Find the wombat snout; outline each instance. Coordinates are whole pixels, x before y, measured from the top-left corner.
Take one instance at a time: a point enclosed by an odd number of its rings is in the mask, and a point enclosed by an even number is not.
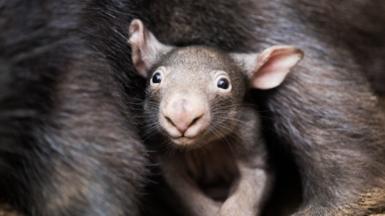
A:
[[[160,123],[164,130],[174,139],[185,138],[189,139],[193,139],[197,137],[208,127],[210,120],[209,115],[209,111],[208,107],[201,98],[192,96],[186,97],[180,95],[172,96],[169,100],[164,102],[160,107],[160,115],[159,117]]]

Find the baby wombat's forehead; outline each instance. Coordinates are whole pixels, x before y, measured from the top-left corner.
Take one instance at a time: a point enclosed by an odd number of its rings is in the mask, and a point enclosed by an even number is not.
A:
[[[199,71],[222,70],[229,72],[233,71],[236,69],[234,64],[230,58],[226,54],[212,48],[209,48],[196,46],[192,47],[179,48],[174,50],[165,58],[163,63],[165,66],[169,66],[187,69],[199,70]]]

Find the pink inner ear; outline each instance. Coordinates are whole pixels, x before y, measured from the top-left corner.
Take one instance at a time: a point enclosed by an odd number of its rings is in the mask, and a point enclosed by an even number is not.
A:
[[[263,52],[257,61],[260,66],[254,73],[252,77],[252,87],[260,89],[269,89],[274,88],[280,85],[284,80],[292,68],[301,60],[302,56],[302,52],[296,49],[292,48],[279,48],[275,49],[271,48],[274,50],[266,50],[267,53]]]
[[[147,77],[147,74],[145,62],[143,60],[144,55],[143,50],[147,49],[145,48],[146,45],[145,30],[143,25],[141,21],[137,20],[133,20],[129,28],[130,38],[129,37],[129,42],[131,46],[132,52],[132,61],[136,69],[141,76],[146,77]]]
[[[132,52],[132,61],[137,71],[141,76],[146,77],[148,76],[149,70],[159,59],[163,55],[171,50],[173,46],[168,46],[163,44],[159,42],[151,32],[147,29],[145,27],[141,21],[136,19],[131,22],[129,29],[130,37],[128,42],[131,46]]]

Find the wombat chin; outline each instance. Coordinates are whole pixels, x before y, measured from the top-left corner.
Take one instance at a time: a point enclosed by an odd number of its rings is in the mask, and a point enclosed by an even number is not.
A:
[[[201,146],[204,145],[201,138],[199,136],[197,137],[191,138],[187,137],[173,138],[170,137],[169,139],[173,145],[177,148],[181,148],[192,149],[203,147]]]

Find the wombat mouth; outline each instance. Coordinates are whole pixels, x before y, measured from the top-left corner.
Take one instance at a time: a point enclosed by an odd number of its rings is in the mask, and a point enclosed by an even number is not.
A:
[[[170,140],[172,144],[178,148],[193,149],[198,149],[203,147],[207,145],[213,141],[207,140],[205,139],[203,133],[201,133],[196,136],[192,137],[181,136],[176,138],[177,137],[170,137],[169,135],[169,140]]]
[[[192,138],[183,136],[179,136],[181,137],[170,137],[171,141],[176,144],[182,146],[193,145],[197,144],[199,137],[200,136],[196,136]]]

